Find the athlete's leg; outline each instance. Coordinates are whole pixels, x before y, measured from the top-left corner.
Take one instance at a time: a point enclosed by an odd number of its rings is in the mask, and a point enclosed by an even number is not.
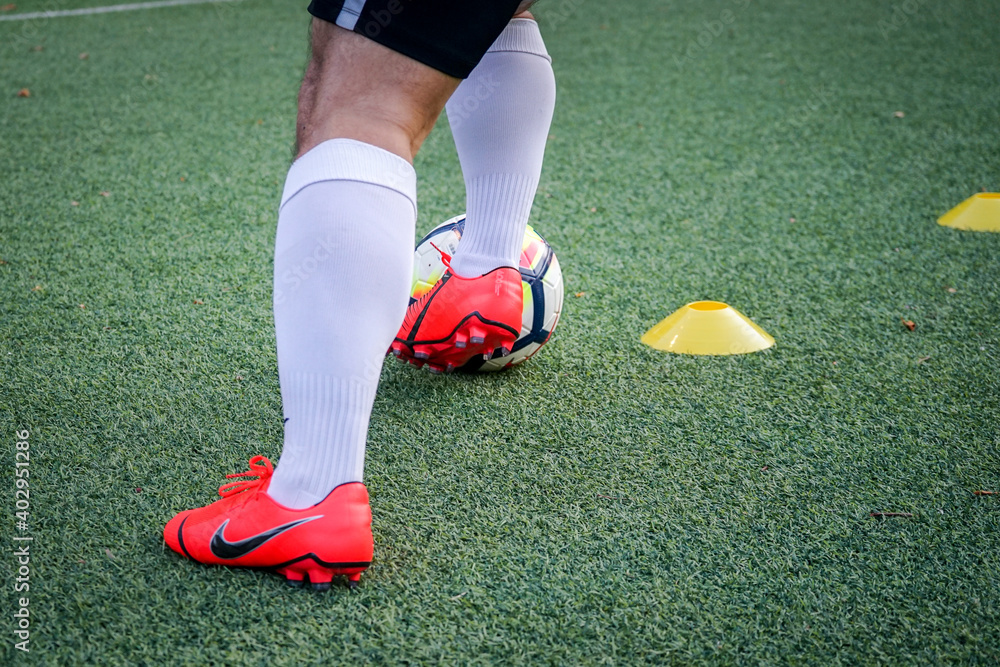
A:
[[[411,162],[460,80],[440,72],[358,34],[316,18],[311,29],[312,55],[300,93],[297,132],[298,156],[302,155],[326,139],[350,138],[385,149]]]
[[[288,173],[280,209],[274,266],[274,307],[281,389],[286,420],[285,441],[280,465],[273,475],[268,461],[252,459],[251,471],[260,479],[220,490],[224,498],[207,507],[178,513],[167,525],[163,533],[170,548],[200,562],[278,569],[292,581],[301,582],[305,574],[316,587],[328,586],[332,574],[349,574],[355,581],[371,559],[370,511],[361,476],[368,420],[383,356],[405,309],[411,271],[415,210],[415,177],[411,161],[458,82],[457,76],[466,76],[501,29],[506,14],[455,0],[439,0],[439,4],[411,5],[405,19],[425,28],[447,3],[471,28],[457,59],[453,48],[439,48],[432,30],[396,50],[414,51],[441,66],[436,70],[331,23],[315,20],[312,33],[312,57],[303,82],[297,138],[297,159]],[[388,29],[383,39],[400,39]],[[392,24],[397,31],[406,21]]]
[[[282,398],[286,420],[284,446],[269,492],[276,501],[292,507],[304,507],[320,501],[339,484],[361,480],[368,421],[384,356],[405,313],[411,276],[415,215],[415,178],[410,162],[459,81],[332,23],[314,19],[312,33],[312,58],[303,84],[297,133],[299,158],[290,171],[279,216],[274,267],[274,308]]]
[[[281,461],[273,473],[269,462],[258,458],[250,468],[259,479],[207,507],[179,513],[165,526],[164,537],[169,547],[199,562],[256,567],[275,567],[295,584],[307,577],[315,588],[325,588],[336,573],[358,578],[371,560],[373,546],[367,492],[361,482],[367,427],[383,357],[405,312],[411,271],[417,183],[410,161],[457,81],[355,34],[317,19],[313,31],[313,55],[303,84],[297,161],[290,168],[281,201],[274,257],[274,314],[285,432]]]
[[[454,272],[462,276],[480,276],[502,266],[517,267],[524,233],[539,180],[544,152],[555,103],[555,82],[549,57],[537,25],[530,14],[524,13],[511,21],[467,79],[463,81],[447,103],[447,112],[462,167],[467,193],[466,223],[463,237],[450,265]]]

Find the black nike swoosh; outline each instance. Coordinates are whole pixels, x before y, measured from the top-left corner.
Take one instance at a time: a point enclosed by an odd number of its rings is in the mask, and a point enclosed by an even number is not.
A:
[[[297,526],[322,517],[323,514],[298,520],[271,529],[257,535],[233,542],[226,540],[224,536],[224,531],[229,522],[228,518],[221,524],[215,532],[210,543],[210,551],[218,558],[227,560],[236,559],[243,557],[275,537]]]

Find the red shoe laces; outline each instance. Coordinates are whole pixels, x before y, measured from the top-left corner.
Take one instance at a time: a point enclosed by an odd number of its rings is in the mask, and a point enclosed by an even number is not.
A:
[[[261,454],[249,460],[249,470],[241,473],[227,474],[226,479],[253,477],[257,479],[241,479],[225,484],[219,488],[219,495],[224,498],[239,493],[256,488],[270,478],[273,473],[273,466],[269,459]]]
[[[444,264],[446,268],[451,269],[451,262],[452,256],[440,249],[437,245],[432,242],[429,243],[434,249],[438,251]]]

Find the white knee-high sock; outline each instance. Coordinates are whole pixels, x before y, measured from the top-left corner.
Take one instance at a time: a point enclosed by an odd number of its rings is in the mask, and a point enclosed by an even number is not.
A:
[[[467,80],[463,81],[447,103],[446,109],[462,168],[467,190],[467,219],[464,234],[451,263],[452,271],[464,277],[479,276],[501,266],[517,267],[524,233],[539,180],[544,152],[555,103],[555,82],[549,57],[536,22],[530,19],[513,19],[497,39]]]
[[[411,279],[416,211],[416,179],[412,166],[402,158],[373,146],[345,138],[321,143],[292,164],[284,188],[275,245],[274,274],[274,310],[280,383],[285,421],[283,450],[267,493],[276,501],[291,508],[307,507],[324,499],[337,485],[362,479],[367,429],[383,359],[405,313]]]

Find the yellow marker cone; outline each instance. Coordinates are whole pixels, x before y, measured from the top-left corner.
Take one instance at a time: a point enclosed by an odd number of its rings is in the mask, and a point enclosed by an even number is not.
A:
[[[941,225],[963,230],[1000,232],[1000,193],[978,193],[964,201],[939,218],[937,222]]]
[[[713,301],[699,301],[688,304],[679,309],[645,333],[641,338],[642,342],[656,349],[683,354],[706,355],[724,355],[741,354],[759,351],[774,346],[774,339],[741,313],[724,303]]]

